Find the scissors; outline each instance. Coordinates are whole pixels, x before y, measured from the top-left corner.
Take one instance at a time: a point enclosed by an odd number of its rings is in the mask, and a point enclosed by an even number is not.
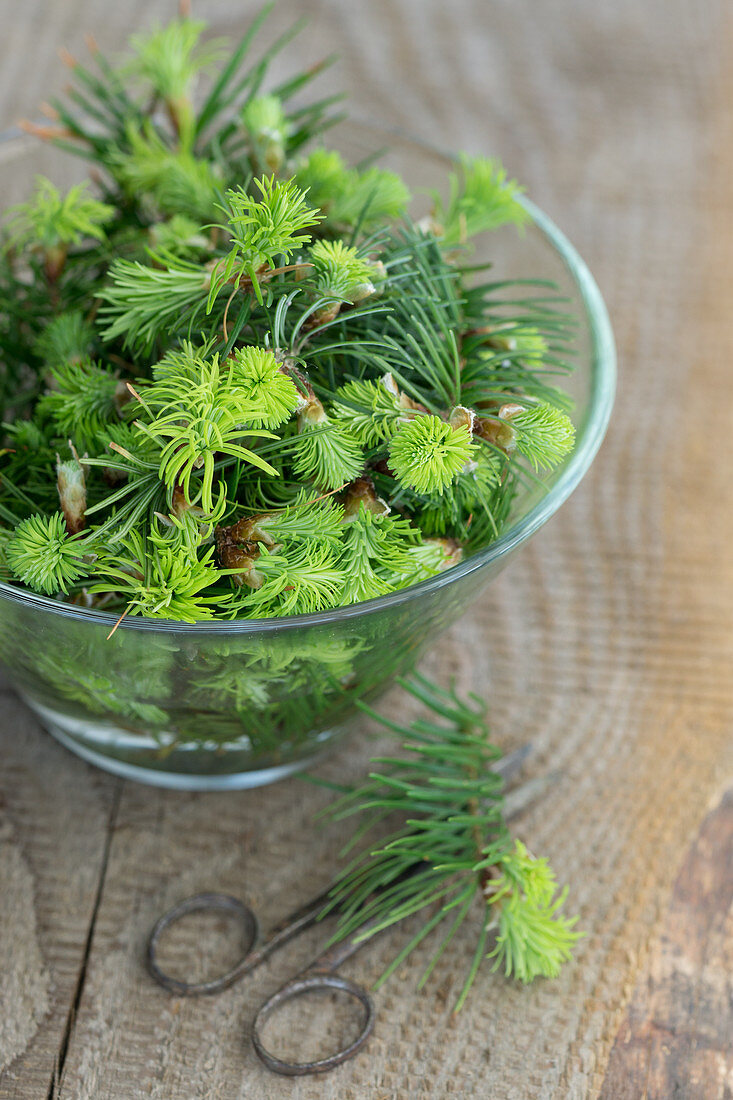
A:
[[[149,973],[167,990],[180,996],[210,995],[225,990],[250,973],[281,947],[317,922],[327,903],[329,894],[328,889],[295,911],[271,930],[263,943],[259,946],[259,922],[253,910],[241,900],[226,894],[202,893],[188,898],[173,907],[157,921],[148,939],[147,962]],[[287,982],[260,1007],[253,1022],[252,1041],[256,1052],[268,1069],[283,1075],[294,1076],[328,1071],[356,1054],[366,1042],[374,1026],[375,1014],[373,999],[367,990],[357,983],[336,973],[339,966],[363,945],[355,939],[367,929],[366,925],[351,937],[333,945]],[[305,993],[334,990],[346,993],[361,1004],[363,1011],[361,1030],[354,1040],[326,1058],[308,1062],[290,1062],[278,1057],[265,1046],[262,1036],[264,1022],[288,1001]],[[212,980],[195,983],[178,980],[164,973],[157,963],[157,948],[162,935],[170,925],[185,915],[202,911],[222,911],[236,915],[243,927],[246,946],[242,957],[228,972]]]
[[[366,922],[350,937],[333,944],[290,979],[261,1005],[253,1021],[252,1040],[256,1053],[267,1068],[281,1075],[294,1076],[327,1072],[354,1056],[366,1043],[373,1029],[376,1016],[374,1002],[368,990],[361,985],[337,973],[339,967],[365,944],[371,922]],[[324,913],[329,897],[329,888],[291,913],[284,921],[273,927],[259,947],[260,927],[256,914],[247,904],[230,895],[218,893],[201,893],[185,899],[166,912],[154,925],[147,944],[147,964],[150,974],[163,988],[179,996],[211,995],[223,991],[250,973],[274,953],[302,932],[314,925]],[[334,991],[345,993],[359,1003],[362,1009],[361,1029],[355,1038],[327,1057],[312,1061],[290,1061],[280,1058],[266,1047],[262,1036],[265,1022],[287,1002],[310,991]],[[203,911],[216,911],[234,914],[242,924],[246,946],[240,960],[226,973],[213,979],[196,983],[179,980],[165,973],[158,964],[157,953],[161,937],[172,924],[186,915]],[[539,795],[556,776],[552,774],[528,781],[505,797],[504,815],[506,819],[516,816]],[[527,743],[498,762],[494,770],[506,780],[519,770],[533,747]]]

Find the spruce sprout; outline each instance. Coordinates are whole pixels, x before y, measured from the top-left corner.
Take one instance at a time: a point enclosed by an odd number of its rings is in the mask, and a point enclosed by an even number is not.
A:
[[[179,483],[189,500],[200,496],[204,510],[211,511],[216,459],[217,454],[227,455],[244,461],[266,473],[276,475],[277,471],[256,452],[242,445],[242,440],[276,438],[269,432],[249,427],[253,420],[269,415],[260,402],[253,401],[247,391],[238,385],[234,373],[221,366],[217,354],[210,361],[198,360],[199,376],[194,385],[184,371],[179,378],[170,369],[165,377],[153,382],[139,399],[148,417],[134,421],[138,431],[161,446],[159,476],[168,488]],[[193,488],[191,478],[200,470],[200,487]]]
[[[82,577],[88,574],[88,568],[84,560],[85,546],[68,532],[63,514],[58,512],[46,517],[37,514],[19,522],[5,546],[5,557],[13,575],[34,591],[51,595],[60,592],[67,594],[71,585]]]
[[[63,462],[57,455],[57,486],[60,504],[64,517],[67,529],[70,534],[77,534],[84,528],[87,499],[86,494],[86,472],[84,467],[80,462],[74,449],[72,459]]]
[[[373,293],[374,288],[371,282],[372,269],[368,261],[361,257],[355,247],[347,247],[342,240],[335,241],[317,241],[310,249],[309,258],[314,270],[317,292],[322,295],[338,297],[354,304]]]
[[[574,428],[568,416],[562,411],[548,404],[542,404],[530,407],[512,410],[509,416],[504,414],[509,423],[514,434],[513,443],[517,450],[528,458],[535,469],[550,468],[557,464],[572,448],[574,441]]]
[[[270,350],[252,347],[241,347],[233,352],[230,361],[231,381],[234,388],[250,406],[249,421],[254,427],[276,428],[286,422],[301,403],[301,398],[291,378],[284,372]]]
[[[149,123],[142,132],[132,125],[128,126],[127,134],[129,149],[115,154],[110,160],[109,167],[128,197],[133,199],[140,194],[148,194],[162,214],[182,214],[194,219],[196,229],[214,219],[217,213],[216,206],[222,185],[221,173],[211,162],[195,156],[188,150],[172,149]]]
[[[76,184],[64,195],[46,178],[38,176],[35,195],[32,201],[12,207],[6,247],[18,251],[26,247],[43,255],[45,275],[49,282],[55,283],[63,271],[70,246],[79,244],[86,238],[104,241],[104,228],[114,216],[114,207],[88,196],[86,183]]]
[[[220,534],[234,545],[245,546],[250,543],[263,543],[269,550],[278,543],[318,541],[339,544],[342,538],[342,526],[344,519],[344,509],[330,497],[319,497],[302,490],[293,502],[283,509],[257,513],[242,518],[228,528],[219,528]]]
[[[300,413],[298,419],[299,434],[294,441],[295,448],[294,471],[305,480],[314,482],[319,488],[334,489],[341,488],[358,476],[364,467],[364,456],[357,440],[340,422],[331,420],[318,399],[312,396]]]
[[[350,381],[336,390],[332,411],[334,416],[347,425],[350,431],[364,447],[376,447],[390,439],[405,416],[405,411],[400,402],[399,394],[395,393],[384,379],[378,380],[365,379]]]
[[[59,435],[65,439],[73,436],[80,451],[97,451],[106,426],[111,420],[119,420],[120,395],[120,382],[118,377],[108,369],[90,361],[69,359],[51,368],[49,374],[54,386],[39,401],[37,406],[39,417],[50,416]]]
[[[150,531],[146,539],[134,529],[121,541],[117,552],[100,555],[94,574],[102,579],[88,588],[91,593],[121,592],[127,599],[127,613],[158,617],[190,623],[213,618],[215,605],[223,601],[225,596],[205,593],[221,576],[221,571],[212,564],[213,546],[199,560],[196,551],[185,545],[176,544],[160,532]]]
[[[9,229],[9,246],[17,250],[29,245],[47,252],[80,243],[86,236],[100,241],[104,239],[104,226],[114,218],[114,208],[87,195],[88,183],[75,184],[64,196],[47,178],[37,177],[35,197],[30,202],[21,204],[11,209],[12,220]]]
[[[353,226],[359,223],[363,229],[400,217],[409,205],[410,193],[402,180],[394,173],[375,167],[360,172],[347,166],[338,152],[316,148],[298,167],[296,175],[299,186],[308,190],[309,202],[323,211],[331,222],[339,226]]]
[[[580,935],[572,929],[578,918],[566,919],[559,911],[566,901],[567,887],[558,894],[554,873],[545,859],[532,856],[522,842],[516,839],[513,847],[499,857],[492,868],[494,874],[484,885],[484,896],[492,915],[488,928],[497,929],[496,946],[487,957],[495,959],[495,968],[503,967],[506,976],[512,976],[523,982],[531,982],[538,976],[556,978],[563,964],[571,958],[573,946]]]
[[[52,367],[70,362],[90,361],[89,355],[95,336],[94,328],[80,310],[71,310],[60,314],[50,321],[35,342],[34,351],[44,363]]]
[[[148,267],[139,262],[120,259],[115,260],[109,269],[109,280],[97,294],[102,303],[99,312],[100,321],[106,325],[101,334],[108,343],[123,337],[123,346],[138,354],[149,355],[164,333],[174,335],[192,329],[194,322],[204,314],[211,291],[211,272],[207,269],[179,258],[176,262],[159,267]]]
[[[230,281],[237,284],[246,277],[251,281],[260,302],[262,298],[258,278],[261,269],[275,266],[277,258],[282,257],[286,262],[297,248],[311,240],[311,236],[305,230],[316,225],[322,217],[306,204],[306,198],[293,179],[279,183],[273,176],[255,180],[254,184],[262,196],[260,202],[241,188],[226,191],[227,205],[224,209],[233,247],[226,259],[217,269],[212,284],[209,307],[222,284]]]
[[[174,214],[168,220],[158,222],[151,226],[149,232],[151,252],[192,260],[210,251],[210,239],[200,230],[198,222],[182,214]]]
[[[262,95],[250,99],[241,111],[241,120],[252,141],[257,159],[265,170],[275,173],[279,171],[285,158],[287,141],[291,128],[286,116],[282,102],[276,95]]]
[[[244,609],[258,617],[297,615],[322,610],[333,605],[338,597],[342,582],[342,574],[338,568],[333,548],[328,542],[311,541],[296,544],[286,553],[278,546],[269,551],[262,543],[257,549],[252,566],[245,576],[243,585],[228,600],[228,605],[236,615]]]
[[[152,31],[131,36],[130,43],[135,55],[129,65],[130,71],[143,78],[166,105],[176,132],[183,147],[188,147],[193,139],[195,128],[195,114],[192,100],[196,81],[201,72],[210,67],[220,51],[215,43],[200,48],[199,41],[207,23],[186,18],[173,19],[166,27],[155,27]]]
[[[434,205],[431,225],[447,247],[466,243],[480,233],[492,230],[508,223],[522,226],[528,219],[528,214],[518,199],[521,189],[515,181],[507,179],[506,172],[497,161],[485,158],[463,155],[460,160],[460,171],[449,175],[449,199],[445,204],[438,192],[433,192]]]
[[[454,427],[435,416],[417,416],[408,423],[401,426],[392,438],[389,448],[390,464],[397,480],[420,493],[436,492],[440,495],[473,458],[474,449],[469,432],[464,426]]]

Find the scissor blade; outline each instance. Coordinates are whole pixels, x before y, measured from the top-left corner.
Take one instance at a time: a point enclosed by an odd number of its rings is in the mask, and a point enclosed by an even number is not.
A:
[[[246,965],[246,973],[255,968],[277,950],[302,932],[316,923],[324,910],[328,896],[328,889],[297,908],[283,920],[271,929],[263,943],[248,955]]]
[[[493,769],[495,772],[507,781],[514,777],[519,771],[532,752],[534,747],[531,741],[522,745],[515,750],[503,756],[496,764]]]
[[[506,820],[510,820],[520,814],[545,793],[552,785],[558,781],[562,773],[556,770],[533,778],[510,791],[504,798],[504,816]]]

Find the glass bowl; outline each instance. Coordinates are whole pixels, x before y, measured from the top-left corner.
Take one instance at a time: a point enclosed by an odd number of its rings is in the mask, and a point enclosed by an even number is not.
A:
[[[484,245],[500,277],[521,276],[554,280],[578,320],[575,373],[563,382],[575,400],[576,448],[541,486],[518,497],[510,522],[499,540],[449,570],[409,589],[337,610],[289,618],[194,624],[127,617],[109,639],[117,615],[69,606],[0,582],[0,657],[15,688],[54,736],[78,755],[113,773],[161,786],[205,790],[249,787],[271,782],[306,766],[343,732],[359,700],[371,700],[412,667],[445,627],[455,622],[523,544],[556,512],[586,473],[606,430],[615,389],[615,354],[611,329],[601,294],[581,257],[546,215],[527,200],[531,223],[522,235],[510,228],[491,234]],[[354,162],[377,146],[390,146],[380,162],[401,172],[409,184],[442,186],[451,158],[404,136],[353,123],[334,142]],[[79,170],[72,160],[23,136],[12,136],[0,144],[0,177],[7,202],[26,196],[34,174],[41,172],[66,185]]]

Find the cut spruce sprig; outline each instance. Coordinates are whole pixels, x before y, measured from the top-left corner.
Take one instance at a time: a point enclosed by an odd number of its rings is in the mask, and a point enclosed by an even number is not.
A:
[[[477,235],[528,220],[517,186],[495,160],[462,156],[427,218],[409,218],[410,192],[398,175],[367,161],[354,168],[321,141],[334,116],[330,97],[301,104],[321,66],[273,83],[267,73],[289,32],[251,65],[248,56],[269,4],[231,52],[205,39],[203,23],[184,16],[132,37],[129,58],[113,66],[92,43],[89,67],[68,57],[72,89],[50,106],[54,120],[40,135],[91,160],[95,178],[62,194],[49,180],[38,179],[33,195],[7,214],[0,251],[0,392],[5,439],[0,460],[0,567],[4,577],[42,594],[112,611],[181,620],[298,615],[382,596],[427,579],[499,535],[524,482],[534,484],[573,447],[568,397],[556,383],[571,368],[573,321],[554,288],[531,278],[506,282],[474,257]]]
[[[533,856],[521,841],[512,837],[504,815],[503,780],[496,766],[502,753],[490,742],[484,708],[477,699],[464,700],[419,675],[399,683],[425,707],[428,715],[404,726],[361,707],[395,736],[404,755],[375,758],[368,780],[338,797],[324,814],[342,825],[355,819],[355,833],[342,854],[346,855],[376,834],[376,838],[344,867],[336,879],[323,914],[337,913],[337,928],[331,943],[352,936],[363,941],[409,917],[420,926],[378,979],[379,987],[430,934],[438,944],[419,983],[421,988],[463,925],[475,923],[477,929],[475,950],[455,1006],[460,1010],[484,960],[524,983],[539,977],[556,977],[580,935],[574,928],[577,918],[567,918],[562,912],[568,889],[559,890],[547,860]]]

